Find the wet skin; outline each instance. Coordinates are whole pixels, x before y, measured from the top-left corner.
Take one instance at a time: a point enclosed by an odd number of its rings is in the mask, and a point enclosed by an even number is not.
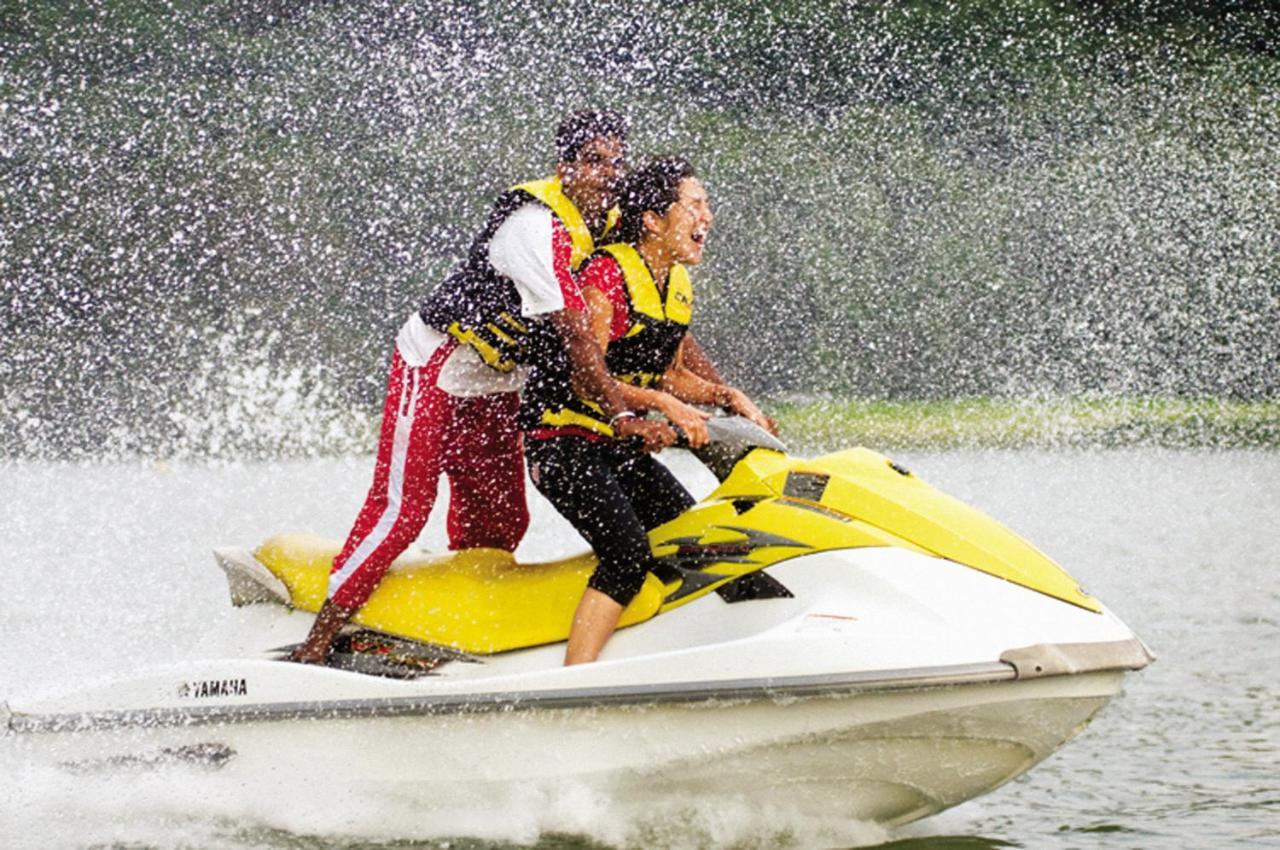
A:
[[[687,266],[698,265],[702,260],[706,239],[714,219],[706,189],[697,178],[689,177],[680,182],[676,200],[663,216],[651,211],[644,213],[645,233],[638,248],[656,275],[663,278],[672,263],[680,263]]]

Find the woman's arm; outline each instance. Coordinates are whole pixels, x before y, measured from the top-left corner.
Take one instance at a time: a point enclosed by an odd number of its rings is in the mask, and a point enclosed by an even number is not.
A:
[[[683,343],[678,351],[675,362],[662,379],[662,388],[673,396],[691,404],[703,404],[717,406],[748,419],[771,433],[777,434],[777,425],[771,418],[766,416],[745,393],[722,382],[709,381],[685,362],[686,347]],[[696,357],[706,358],[698,346]]]
[[[677,355],[686,368],[690,370],[694,375],[714,384],[725,384],[726,382],[694,337],[692,332],[687,332]]]

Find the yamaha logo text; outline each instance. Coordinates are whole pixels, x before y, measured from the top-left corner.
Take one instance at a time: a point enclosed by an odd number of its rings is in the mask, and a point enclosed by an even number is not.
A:
[[[211,680],[181,683],[178,687],[178,697],[183,698],[208,698],[242,696],[247,696],[247,681],[243,678],[233,679]]]

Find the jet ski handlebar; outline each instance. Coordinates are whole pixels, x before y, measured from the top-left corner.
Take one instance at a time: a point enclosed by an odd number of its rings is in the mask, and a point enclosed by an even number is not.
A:
[[[789,449],[780,439],[744,416],[714,416],[706,422],[711,442],[724,445],[736,445],[747,451],[754,448],[766,448],[785,453]]]
[[[706,422],[709,439],[708,443],[692,452],[720,481],[724,481],[732,472],[737,463],[754,449],[761,448],[785,453],[789,450],[782,441],[747,418],[739,416],[716,416]]]
[[[705,445],[696,449],[690,449],[688,435],[675,423],[667,423],[678,435],[674,447],[688,449],[721,481],[726,479],[735,465],[753,449],[763,448],[786,453],[787,447],[778,438],[743,416],[715,416],[707,420],[706,424],[709,440]],[[638,448],[643,442],[637,437],[632,437],[627,441]]]

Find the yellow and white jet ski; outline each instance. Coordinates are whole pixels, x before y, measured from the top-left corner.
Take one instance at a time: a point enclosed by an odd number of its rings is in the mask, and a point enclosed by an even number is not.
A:
[[[657,565],[597,664],[561,667],[571,616],[595,562],[590,553],[550,563],[520,564],[505,553],[477,549],[443,556],[407,555],[399,560],[338,643],[331,668],[283,663],[285,651],[305,635],[321,602],[338,541],[284,534],[250,550],[217,550],[240,619],[231,651],[101,684],[64,697],[12,706],[0,724],[30,747],[59,749],[63,763],[196,761],[222,768],[341,775],[347,780],[429,798],[441,793],[575,779],[633,799],[685,794],[765,801],[797,810],[895,824],[919,818],[989,791],[1025,771],[1076,734],[1119,691],[1125,673],[1154,659],[1134,633],[1044,554],[987,516],[939,492],[896,463],[861,447],[806,460],[790,456],[765,433],[739,422],[716,422],[719,487],[685,514],[650,533]]]

